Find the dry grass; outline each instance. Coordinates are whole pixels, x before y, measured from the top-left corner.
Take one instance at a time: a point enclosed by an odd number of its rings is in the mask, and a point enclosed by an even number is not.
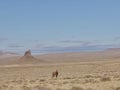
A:
[[[108,62],[103,63],[94,62],[94,64],[90,63],[80,64],[82,63],[76,63],[64,65],[51,65],[33,66],[29,66],[11,67],[13,66],[7,67],[0,67],[0,90],[120,90],[120,76],[119,78],[120,72],[120,67],[119,63],[113,62],[112,63]],[[51,77],[51,72],[55,70],[56,68],[59,72],[59,76],[57,79]]]
[[[70,89],[71,90],[86,90],[84,88],[75,86]]]
[[[42,87],[38,85],[34,87],[34,90],[52,90],[52,89],[44,87]]]
[[[67,89],[58,88],[55,90],[65,90]]]
[[[117,87],[116,90],[120,90],[120,87]]]
[[[111,81],[111,78],[109,77],[104,77],[99,80],[104,82],[107,81]]]

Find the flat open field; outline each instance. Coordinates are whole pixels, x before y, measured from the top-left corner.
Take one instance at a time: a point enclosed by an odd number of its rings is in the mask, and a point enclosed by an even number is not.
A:
[[[95,61],[97,62],[81,62],[77,63],[61,64],[49,64],[34,66],[27,66],[23,65],[19,66],[15,66],[9,65],[11,66],[1,66],[0,69],[0,90],[120,90],[120,63],[119,61],[115,61],[109,62],[111,61],[105,61],[99,62]],[[51,73],[57,69],[59,72],[59,77],[57,78],[58,79],[50,77],[52,76]]]

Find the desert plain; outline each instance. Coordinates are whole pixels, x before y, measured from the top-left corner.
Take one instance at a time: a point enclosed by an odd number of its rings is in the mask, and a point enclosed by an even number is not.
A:
[[[109,49],[109,50],[93,52],[84,52],[78,53],[80,52],[74,53],[63,53],[51,54],[39,55],[35,55],[34,58],[31,54],[26,57],[25,55],[21,58],[22,57],[18,55],[16,56],[0,56],[0,90],[120,90],[120,49]],[[56,70],[58,70],[59,73],[58,78],[52,78],[52,72]]]

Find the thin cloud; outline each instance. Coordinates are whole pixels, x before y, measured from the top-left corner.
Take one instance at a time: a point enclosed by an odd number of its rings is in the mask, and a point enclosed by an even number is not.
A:
[[[91,41],[86,41],[74,40],[62,40],[64,41],[60,41],[60,43],[69,44],[75,44],[88,45],[93,44],[93,42]]]
[[[58,41],[61,42],[56,44],[58,45],[53,45],[41,44],[35,45],[38,46],[32,49],[33,53],[35,52],[36,53],[58,53],[61,52],[59,53],[66,52],[75,52],[90,51],[99,51],[104,50],[109,48],[113,48],[118,47],[116,45],[107,43],[104,43],[96,41],[87,41],[73,40],[66,40],[62,41]]]
[[[83,41],[75,40],[62,40],[64,41],[60,41],[60,43],[83,43]]]
[[[79,46],[68,46],[64,47],[60,46],[62,47],[58,46],[51,46],[45,47],[38,49],[33,49],[34,52],[41,53],[56,53],[69,52],[76,52],[89,51],[97,51],[104,50],[108,48],[114,47],[115,46],[107,45],[91,45],[81,46],[77,45]]]
[[[33,40],[33,42],[39,42],[39,40]]]
[[[19,48],[24,47],[24,46],[16,44],[12,44],[7,47],[12,48]]]
[[[112,40],[115,41],[119,41],[120,39],[120,37],[116,37]]]
[[[35,45],[35,48],[41,48],[47,46],[44,44],[39,44]]]
[[[0,37],[0,42],[7,41],[9,39],[7,38]]]

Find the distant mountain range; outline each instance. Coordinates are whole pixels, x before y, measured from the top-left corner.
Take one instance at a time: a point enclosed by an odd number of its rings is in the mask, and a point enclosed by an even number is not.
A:
[[[0,51],[0,55],[19,55],[16,53],[10,52]]]
[[[109,48],[103,51],[99,51],[85,52],[75,52],[59,53],[44,54],[42,55],[31,55],[31,52],[30,51],[26,51],[24,55],[24,56],[19,55],[15,53],[8,52],[4,52],[0,51],[0,62],[1,66],[3,64],[40,64],[49,62],[50,63],[59,63],[74,62],[84,62],[99,61],[109,61],[116,60],[120,61],[120,48]]]

